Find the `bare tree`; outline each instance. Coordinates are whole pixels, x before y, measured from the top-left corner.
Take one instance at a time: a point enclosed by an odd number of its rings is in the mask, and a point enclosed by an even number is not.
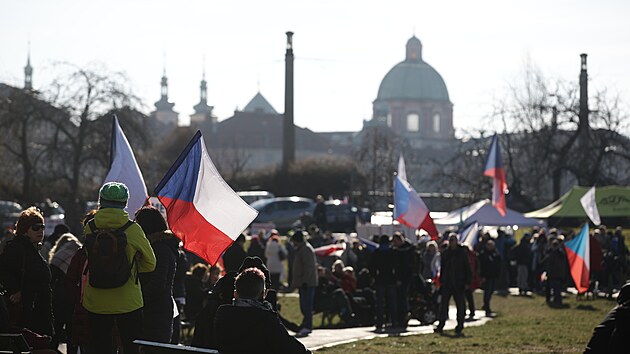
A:
[[[627,137],[622,134],[626,131],[627,116],[620,107],[619,99],[611,96],[605,91],[596,92],[591,97],[591,108],[588,125],[581,125],[579,117],[579,85],[574,82],[548,79],[536,68],[529,64],[520,79],[510,85],[504,98],[497,100],[493,111],[489,117],[495,128],[502,133],[500,137],[503,159],[507,174],[509,187],[508,202],[520,209],[529,210],[559,198],[561,194],[574,184],[589,185],[608,185],[627,181],[627,174],[622,172],[630,169],[630,145]],[[476,142],[464,144],[456,160],[447,170],[451,181],[457,179],[462,183],[468,183],[473,192],[484,195],[489,181],[480,183],[465,182],[467,169],[457,173],[458,168],[467,166],[482,166],[486,158],[489,139],[483,137],[484,132],[477,132],[482,137]]]
[[[48,117],[62,116],[63,112],[43,101],[37,92],[2,85],[0,101],[0,125],[5,137],[0,143],[2,149],[0,169],[2,173],[4,182],[4,194],[8,197],[15,198],[28,202],[34,202],[42,197],[41,187],[45,174],[45,165],[50,162],[51,151],[49,143],[54,137],[52,125],[46,122]]]
[[[366,176],[366,183],[364,189],[361,193],[364,201],[373,209],[379,208],[384,209],[392,202],[393,177],[396,169],[403,139],[397,137],[388,127],[375,126],[365,128],[360,135],[361,142],[358,148],[353,154],[362,175]]]
[[[112,73],[99,66],[84,68],[63,64],[58,67],[62,72],[43,94],[51,104],[63,111],[64,115],[47,116],[43,119],[54,126],[54,152],[53,160],[57,162],[51,172],[51,179],[63,185],[59,186],[67,191],[65,200],[71,221],[77,222],[83,214],[82,201],[96,198],[98,192],[92,188],[102,182],[109,163],[109,148],[111,133],[111,119],[101,119],[113,111],[121,111],[139,105],[139,101],[129,90],[126,77],[120,73]],[[89,186],[89,190],[84,188],[84,185]]]

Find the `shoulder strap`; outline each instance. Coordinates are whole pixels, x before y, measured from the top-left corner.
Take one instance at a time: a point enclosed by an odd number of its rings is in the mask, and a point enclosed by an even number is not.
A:
[[[134,221],[129,220],[129,221],[119,228],[118,227],[117,231],[124,231],[128,228],[133,224],[134,224]]]
[[[97,228],[95,224],[95,220],[93,219],[88,222],[88,225],[90,229],[91,233],[95,233],[98,228]]]

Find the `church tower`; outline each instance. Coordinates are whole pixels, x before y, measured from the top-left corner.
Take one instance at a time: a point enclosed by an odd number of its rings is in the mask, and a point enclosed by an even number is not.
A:
[[[168,101],[168,80],[166,74],[166,70],[164,67],[163,75],[161,79],[161,99],[155,103],[156,110],[151,113],[150,116],[154,122],[158,124],[158,133],[166,134],[174,130],[178,125],[178,112],[174,111],[173,108],[175,104]]]
[[[207,82],[205,78],[205,67],[202,74],[202,79],[200,83],[200,100],[198,104],[194,106],[194,112],[191,116],[191,125],[202,131],[203,135],[207,135],[215,133],[217,128],[217,117],[214,117],[212,112],[214,107],[207,104]]]
[[[25,78],[24,85],[24,89],[27,90],[31,90],[33,89],[32,84],[32,79],[33,69],[31,65],[30,58],[30,43],[29,41],[27,59],[27,64],[24,68]]]

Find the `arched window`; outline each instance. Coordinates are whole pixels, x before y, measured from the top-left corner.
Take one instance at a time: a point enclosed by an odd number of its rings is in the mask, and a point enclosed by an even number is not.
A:
[[[437,112],[433,117],[433,130],[435,133],[439,133],[440,131],[440,122],[441,124],[440,117],[440,116]]]
[[[407,116],[407,131],[412,132],[418,132],[419,130],[420,124],[419,120],[421,119],[417,113],[409,113]]]

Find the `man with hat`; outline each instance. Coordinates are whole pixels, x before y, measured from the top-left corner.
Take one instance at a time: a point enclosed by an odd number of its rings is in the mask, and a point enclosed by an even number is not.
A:
[[[140,285],[137,274],[154,271],[156,264],[156,259],[151,246],[140,226],[133,221],[125,230],[127,244],[125,248],[127,259],[131,267],[131,274],[126,283],[119,287],[113,288],[96,288],[91,285],[88,276],[83,295],[83,305],[88,312],[88,317],[91,353],[111,354],[112,350],[112,328],[115,320],[121,338],[123,349],[126,354],[137,353],[139,349],[131,342],[141,337],[143,299]],[[94,225],[97,230],[108,229],[113,230],[121,228],[130,222],[129,215],[125,210],[129,194],[127,187],[123,183],[113,182],[107,182],[101,188],[99,194],[99,207],[94,216]],[[94,233],[89,224],[84,228],[84,234],[88,235]],[[88,268],[90,261],[88,255]]]

